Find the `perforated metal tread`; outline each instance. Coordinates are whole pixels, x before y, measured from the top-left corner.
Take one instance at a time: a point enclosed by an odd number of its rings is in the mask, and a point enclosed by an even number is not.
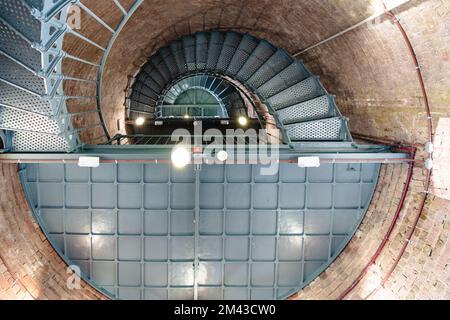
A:
[[[170,78],[172,79],[176,78],[179,74],[179,72],[176,61],[171,51],[168,47],[167,47],[160,49],[160,55],[162,58],[170,74]]]
[[[284,69],[278,73],[264,84],[257,89],[259,95],[266,99],[299,82],[311,76],[302,63],[298,61],[294,61],[294,62]]]
[[[186,63],[184,56],[184,50],[182,41],[178,40],[171,42],[170,45],[170,49],[175,59],[177,66],[179,74],[181,75],[187,72],[187,68]]]
[[[60,130],[58,123],[53,119],[51,119],[45,116],[33,114],[0,106],[0,128],[6,130],[21,130],[54,134],[58,134]]]
[[[150,78],[157,84],[159,88],[163,88],[164,87],[166,83],[163,77],[160,72],[161,71],[158,71],[153,63],[149,62],[145,64],[142,70],[144,70],[145,74]]]
[[[251,54],[258,44],[259,40],[252,36],[248,34],[244,34],[240,43],[227,69],[226,73],[231,75],[236,76],[239,71],[243,66]]]
[[[134,105],[133,102],[137,102],[140,104],[151,106],[156,106],[156,101],[150,97],[145,95],[141,92],[133,92],[130,97],[131,106],[131,109],[134,109]],[[147,110],[143,110],[137,109],[139,111],[145,111]]]
[[[31,48],[30,44],[22,38],[9,27],[4,23],[0,19],[0,50],[11,56],[32,69],[38,71],[42,68],[41,61],[41,54],[36,50]]]
[[[19,131],[14,131],[12,138],[12,151],[17,152],[43,152],[56,151],[65,152],[69,149],[69,145],[65,137],[61,136],[51,135],[40,133],[29,132]]]
[[[150,87],[148,83],[148,82],[135,81],[134,86],[133,94],[142,94],[150,98],[155,101],[159,100],[158,99],[158,95],[154,89],[155,88]]]
[[[237,75],[237,78],[245,82],[276,52],[276,48],[271,44],[265,40],[261,40],[244,65]]]
[[[41,23],[31,15],[29,8],[24,4],[22,0],[0,0],[0,17],[7,21],[10,25],[27,38],[33,42],[37,42],[40,40],[41,32]]]
[[[171,75],[168,68],[164,62],[164,61],[161,56],[158,51],[158,53],[154,55],[150,58],[149,62],[153,64],[154,68],[161,76],[165,84],[171,80]]]
[[[134,89],[134,84],[138,85],[140,83],[144,85],[146,87],[153,91],[154,94],[158,95],[161,90],[162,90],[162,86],[151,77],[144,71],[139,73],[139,74],[135,79],[134,83],[133,84],[133,91]]]
[[[140,102],[141,99],[137,98],[130,101],[130,106],[132,110],[138,112],[153,113],[155,110],[156,103],[150,102],[152,104],[148,104],[144,102]],[[146,117],[152,118],[152,115],[146,114]]]
[[[196,44],[196,69],[200,71],[206,69],[207,62],[208,56],[207,58],[208,52],[208,36],[209,34],[205,32],[200,32],[195,34]]]
[[[191,165],[179,171],[165,164],[102,164],[97,168],[83,168],[70,164],[29,164],[21,173],[26,194],[39,224],[52,244],[68,263],[80,267],[83,278],[113,297],[124,299],[284,299],[307,285],[335,259],[351,238],[364,216],[376,184],[379,164],[324,164],[317,168],[300,168],[295,164],[281,164],[278,173],[263,176],[258,165],[204,165],[197,174]]]
[[[325,95],[299,104],[297,104],[277,111],[278,118],[282,123],[287,124],[327,118],[336,116],[337,114],[336,110],[334,106],[334,102],[332,96]]]
[[[39,77],[5,56],[0,54],[0,78],[4,79],[14,84],[39,94],[44,95],[46,91],[44,79]]]
[[[212,31],[214,32],[211,32],[208,46],[208,52],[207,69],[210,70],[215,70],[218,61],[220,56],[223,44],[225,38],[225,34],[221,32],[216,31]]]
[[[224,41],[220,55],[215,69],[221,72],[225,73],[242,39],[242,35],[238,33],[234,32],[227,32]]]
[[[183,36],[182,39],[184,51],[184,55],[186,64],[186,67],[188,71],[195,71],[196,69],[196,44],[195,37],[193,36]]]
[[[345,140],[344,133],[345,135],[345,119],[338,117],[333,117],[335,118],[330,118],[312,121],[286,125],[285,128],[289,137],[290,137],[291,141],[338,141]]]
[[[317,97],[327,93],[323,89],[317,77],[313,76],[294,85],[267,99],[267,103],[275,110],[283,108],[306,101]]]
[[[34,112],[45,115],[52,115],[53,111],[50,103],[36,96],[0,81],[0,104],[3,104],[7,106],[11,106],[16,108]]]
[[[279,49],[250,77],[247,81],[248,84],[255,89],[261,86],[280,72],[287,67],[293,62],[293,58],[289,56],[285,50]]]

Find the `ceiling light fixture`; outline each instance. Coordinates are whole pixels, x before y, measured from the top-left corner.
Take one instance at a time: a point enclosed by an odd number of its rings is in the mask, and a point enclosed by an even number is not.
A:
[[[143,125],[145,122],[145,118],[143,117],[139,117],[135,120],[135,124],[139,126]]]
[[[248,122],[247,118],[243,116],[240,116],[238,119],[239,124],[242,126],[246,126]]]
[[[171,156],[172,164],[177,168],[182,168],[189,164],[191,160],[191,154],[189,150],[186,147],[182,146],[178,146],[173,149]]]

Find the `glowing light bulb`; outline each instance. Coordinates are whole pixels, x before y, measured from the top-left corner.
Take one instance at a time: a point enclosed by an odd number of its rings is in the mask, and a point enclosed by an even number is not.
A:
[[[224,150],[220,150],[216,155],[217,159],[222,162],[226,161],[228,158],[228,153]]]
[[[189,114],[185,114],[184,117],[185,119],[189,119],[190,118]]]
[[[242,126],[246,126],[248,122],[247,118],[243,116],[240,116],[238,119],[239,124]]]
[[[178,146],[173,149],[171,156],[171,158],[173,165],[177,168],[182,168],[184,167],[190,162],[191,158],[191,153],[186,147]]]
[[[141,117],[139,117],[135,120],[135,124],[139,126],[143,125],[145,122],[145,118]]]

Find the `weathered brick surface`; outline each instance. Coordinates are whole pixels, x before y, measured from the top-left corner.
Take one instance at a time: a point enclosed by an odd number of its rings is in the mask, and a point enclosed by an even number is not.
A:
[[[124,119],[123,100],[128,75],[135,73],[150,54],[169,41],[181,35],[205,29],[219,28],[253,32],[256,36],[265,37],[291,52],[307,47],[356,23],[373,14],[372,1],[320,1],[277,1],[159,0],[145,2],[119,36],[109,58],[103,83],[102,109],[110,132],[116,134],[116,119]],[[337,102],[344,115],[350,118],[350,126],[353,131],[413,143],[424,143],[426,139],[426,119],[415,69],[400,33],[388,19],[382,19],[373,24],[363,26],[314,49],[301,56],[314,73],[319,74],[326,88],[337,97]],[[31,218],[15,173],[15,166],[1,166],[0,191],[0,298],[100,298],[98,294],[87,286],[82,291],[68,292],[65,288],[65,267]],[[412,240],[398,266],[383,288],[373,298],[425,299],[434,298],[450,298],[450,234],[449,201],[443,199],[448,192],[433,180],[435,188],[426,205]],[[407,166],[385,165],[382,169],[379,182],[368,213],[352,241],[332,265],[311,284],[295,297],[302,299],[334,299],[352,283],[373,255],[384,236],[396,210],[407,174]],[[449,2],[445,0],[413,0],[396,11],[410,37],[423,72],[435,125],[440,117],[450,117],[450,74],[449,63],[450,49]],[[388,243],[375,265],[350,295],[351,300],[365,298],[389,269],[398,253],[413,223],[423,191],[424,172],[417,166],[400,218]],[[91,46],[73,38],[67,38],[65,46],[70,53],[92,61],[100,61],[100,52]],[[83,15],[81,32],[102,45],[106,45],[108,34],[104,28],[87,16]],[[83,2],[114,26],[121,14],[112,6],[104,6],[102,1],[86,0]],[[65,60],[63,69],[71,75],[96,79],[97,69]],[[66,82],[67,94],[91,94],[96,89],[82,84]],[[68,101],[71,111],[87,110],[96,106],[92,101]],[[446,174],[445,157],[436,161],[438,165],[435,174]],[[98,120],[93,118],[74,120],[79,127]],[[83,133],[83,139],[87,140],[102,133],[98,130]],[[127,8],[132,1],[121,1]],[[447,153],[437,151],[436,156]],[[449,130],[444,129],[441,138]]]
[[[349,124],[352,131],[377,136],[386,136],[398,141],[405,141],[411,143],[425,143],[427,135],[426,117],[423,100],[415,68],[403,38],[397,27],[386,17],[372,23],[364,25],[309,51],[301,56],[314,73],[318,74],[328,90],[335,95],[340,109],[350,120]],[[449,23],[450,7],[448,1],[434,0],[423,1],[415,0],[394,11],[399,18],[408,35],[416,53],[423,75],[434,119],[433,124],[437,123],[439,117],[448,117],[450,113],[450,82],[449,57],[450,27]]]
[[[66,270],[67,266],[53,249],[39,227],[34,221],[27,203],[18,177],[16,165],[0,164],[0,299],[105,299],[105,297],[83,281],[79,290],[69,290],[66,285],[67,277]]]
[[[374,265],[354,290],[348,295],[347,299],[432,299],[450,299],[450,277],[449,273],[450,255],[449,201],[434,197],[430,198],[421,216],[419,223],[403,257],[394,272],[383,287],[378,286],[382,279],[394,262],[418,212],[418,204],[423,194],[423,173],[421,169],[416,168],[413,176],[413,180],[401,214],[389,241]],[[350,286],[373,256],[387,231],[399,202],[406,178],[407,170],[407,165],[399,166],[388,165],[382,167],[379,181],[371,204],[364,220],[350,243],[332,265],[307,287],[291,298],[296,299],[335,299]],[[377,287],[376,294],[369,296]]]

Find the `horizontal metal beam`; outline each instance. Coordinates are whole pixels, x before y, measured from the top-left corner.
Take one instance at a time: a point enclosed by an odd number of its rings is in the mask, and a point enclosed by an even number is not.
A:
[[[133,145],[106,145],[102,146],[84,146],[83,151],[75,153],[12,153],[0,154],[0,163],[23,163],[27,162],[31,163],[48,162],[76,162],[80,156],[91,156],[100,157],[101,162],[153,162],[170,161],[171,152],[174,146],[161,145],[157,146]],[[311,152],[307,153],[294,152],[285,148],[279,149],[279,157],[271,162],[288,163],[296,163],[299,157],[313,156],[319,158],[321,163],[407,163],[413,161],[406,153],[391,153],[387,152],[379,153],[342,153],[338,152],[324,153]],[[246,154],[251,158],[258,154],[256,149],[240,150],[237,147],[236,154],[242,155]]]
[[[360,22],[345,29],[315,44],[301,50],[300,50],[292,55],[296,57],[308,51],[337,38],[363,25],[368,23],[385,14],[385,11],[381,11],[379,12],[374,14]],[[394,5],[387,8],[386,11],[390,11],[403,5],[409,2],[411,0],[404,0]]]

